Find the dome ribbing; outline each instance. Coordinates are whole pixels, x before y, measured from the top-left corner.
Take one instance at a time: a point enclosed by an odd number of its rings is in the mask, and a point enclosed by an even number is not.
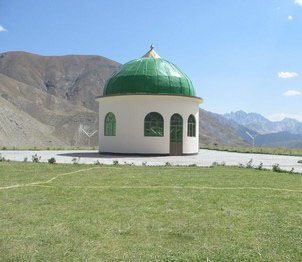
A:
[[[131,61],[123,65],[120,70],[115,73],[105,84],[103,95],[105,96],[112,95],[135,94],[168,94],[173,95],[196,96],[195,90],[191,81],[181,70],[171,63],[159,57],[159,55],[154,50],[152,45],[150,51],[141,58]]]

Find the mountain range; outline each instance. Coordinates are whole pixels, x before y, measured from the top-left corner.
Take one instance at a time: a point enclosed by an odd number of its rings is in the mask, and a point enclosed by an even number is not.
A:
[[[294,119],[286,118],[281,121],[274,121],[276,122],[271,121],[259,114],[255,113],[247,113],[243,111],[236,111],[238,112],[233,112],[222,115],[228,119],[236,122],[261,134],[265,134],[283,132],[289,132],[293,134],[302,134],[302,123]]]
[[[105,82],[114,72],[120,68],[121,64],[101,56],[89,55],[44,56],[23,52],[8,52],[0,54],[0,147],[51,147],[82,146],[88,144],[88,139],[83,132],[83,128],[87,133],[98,129],[98,106],[95,100],[96,96],[102,95]],[[251,140],[247,133],[257,135],[257,144],[265,146],[286,145],[302,147],[300,135],[302,134],[302,124],[296,120],[288,119],[278,122],[272,122],[258,114],[252,113],[248,114],[242,111],[223,115],[216,114],[200,109],[200,145],[216,144],[234,146],[250,146]],[[97,134],[91,138],[91,145],[97,145]]]
[[[286,118],[281,121],[271,121],[259,114],[255,113],[247,113],[243,111],[239,111],[228,113],[223,115],[223,117],[238,124],[247,128],[244,132],[237,130],[237,132],[246,142],[253,143],[251,136],[254,137],[254,141],[256,146],[276,147],[297,148],[302,148],[302,123],[294,119]]]

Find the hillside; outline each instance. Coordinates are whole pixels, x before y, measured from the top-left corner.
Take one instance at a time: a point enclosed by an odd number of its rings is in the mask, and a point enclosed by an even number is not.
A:
[[[0,73],[1,73],[15,80],[44,91],[56,97],[62,98],[77,105],[83,106],[95,111],[97,110],[97,105],[94,100],[96,96],[101,94],[106,80],[120,67],[119,63],[100,56],[84,55],[49,56],[43,56],[22,52],[8,52],[0,54]]]
[[[5,131],[0,133],[0,146],[7,146],[25,147],[32,146],[50,146],[83,145],[87,144],[87,138],[80,134],[79,130],[82,126],[87,130],[95,130],[97,127],[97,104],[95,101],[95,96],[101,94],[105,81],[120,65],[115,62],[105,58],[97,56],[57,56],[50,57],[37,55],[21,52],[8,52],[0,55],[0,96],[6,103],[1,109],[2,118],[8,117],[8,111],[3,109],[10,108],[10,113],[9,117],[12,121],[0,121],[0,129]],[[23,134],[24,140],[18,138],[21,134],[12,126],[14,121],[18,126],[29,126],[32,128]],[[92,144],[97,144],[97,136],[92,138]],[[33,133],[34,129],[39,133]],[[50,138],[45,140],[45,136]]]
[[[4,145],[10,147],[21,145],[23,147],[44,146],[63,146],[67,144],[64,141],[59,139],[53,135],[55,129],[50,126],[43,124],[24,112],[20,110],[16,107],[1,97],[0,98],[0,139],[0,145]]]
[[[293,134],[302,134],[302,123],[294,119],[286,118],[280,121],[273,122],[259,114],[255,113],[247,113],[243,111],[236,111],[238,112],[233,112],[222,115],[227,119],[232,120],[241,125],[243,125],[261,134],[265,134],[281,132],[289,132]]]
[[[295,148],[299,149],[302,148],[302,123],[294,119],[286,118],[280,121],[273,122],[259,114],[255,113],[247,113],[243,111],[238,111],[222,115],[223,117],[231,121],[237,125],[243,126],[248,129],[238,134],[242,137],[248,142],[252,143],[251,138],[246,135],[246,131],[255,136],[255,145],[263,147],[278,147]]]
[[[22,52],[9,52],[0,54],[0,119],[0,146],[32,147],[61,146],[71,145],[75,146],[88,145],[87,138],[79,131],[82,127],[86,130],[96,130],[98,125],[97,114],[98,107],[94,97],[102,94],[105,82],[121,65],[109,59],[99,56],[72,55],[64,56],[43,56]],[[200,110],[200,144],[248,145],[238,134],[231,121],[221,122],[219,115]],[[91,145],[97,145],[97,134],[92,138]]]
[[[275,133],[267,134],[260,135],[256,137],[255,142],[257,146],[277,147],[296,148],[302,148],[302,134],[294,134],[287,132],[279,132]]]
[[[239,125],[232,121],[225,118],[218,114],[213,113],[205,110],[200,109],[199,113],[200,113],[199,119],[200,121],[199,131],[200,133],[200,145],[208,145],[215,144],[231,146],[250,146],[244,139],[244,135],[242,138],[241,133],[245,133],[241,130],[245,128]]]

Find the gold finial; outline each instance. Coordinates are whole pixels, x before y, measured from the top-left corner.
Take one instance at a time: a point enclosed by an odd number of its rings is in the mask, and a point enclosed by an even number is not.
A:
[[[142,57],[147,57],[151,58],[149,57],[156,58],[160,58],[160,56],[156,53],[154,49],[154,45],[152,43],[150,46],[150,50]]]

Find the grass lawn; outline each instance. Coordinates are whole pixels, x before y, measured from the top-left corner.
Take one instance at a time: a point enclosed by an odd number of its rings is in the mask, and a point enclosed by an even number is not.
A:
[[[114,166],[80,165],[58,165],[4,162],[0,166],[0,261],[62,261],[88,260],[93,261],[208,261],[300,261],[302,256],[302,175],[226,167],[200,168]]]

